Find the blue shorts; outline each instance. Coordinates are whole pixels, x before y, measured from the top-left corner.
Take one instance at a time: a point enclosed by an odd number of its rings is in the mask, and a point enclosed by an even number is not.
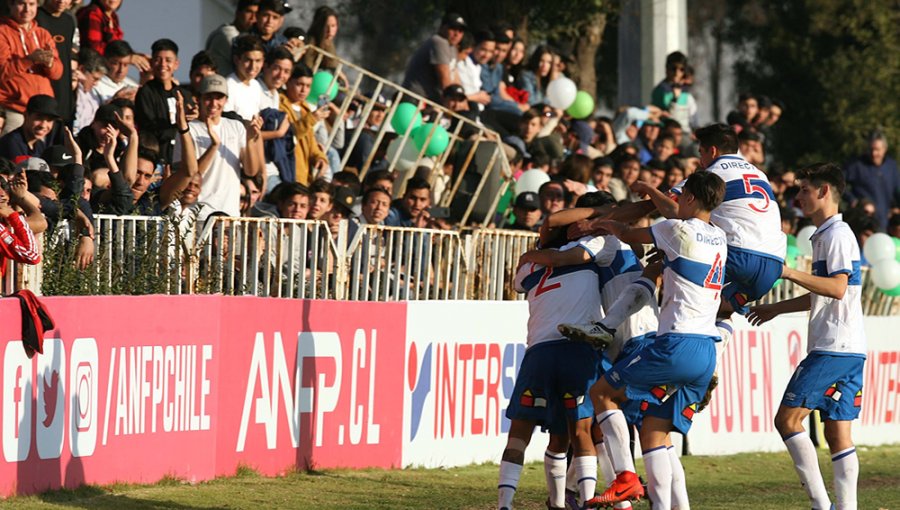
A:
[[[683,434],[689,431],[694,413],[705,394],[716,365],[714,337],[697,335],[668,334],[657,337],[653,343],[619,360],[604,377],[613,388],[619,389],[624,387],[627,399],[639,402],[644,414],[672,421],[674,429]]]
[[[588,392],[599,376],[600,358],[588,343],[560,340],[537,344],[526,351],[506,413],[506,418],[536,422],[544,430],[554,434],[565,434],[568,430],[567,422],[593,417],[594,409]]]
[[[747,303],[758,300],[769,292],[783,273],[783,262],[771,257],[729,246],[725,272],[725,285],[722,291],[722,299],[728,301],[736,312],[745,316],[749,309]]]
[[[655,339],[655,332],[631,339],[625,343],[615,361],[619,360],[641,350],[648,345],[652,344]],[[642,415],[642,401],[636,401],[630,400],[622,406],[622,410],[629,425],[633,425],[640,428]],[[601,370],[600,375],[604,374],[611,369],[613,365],[606,356],[604,351],[602,357]]]
[[[800,407],[820,411],[824,420],[839,421],[848,421],[856,419],[860,412],[862,397],[864,357],[848,355],[838,355],[813,351],[799,365],[787,386],[781,404],[787,407]]]

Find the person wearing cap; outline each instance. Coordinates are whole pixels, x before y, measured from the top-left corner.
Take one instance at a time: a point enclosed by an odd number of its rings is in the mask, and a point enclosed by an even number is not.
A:
[[[250,30],[256,22],[260,0],[239,0],[236,7],[235,16],[231,23],[222,25],[210,33],[206,41],[205,48],[212,58],[218,73],[225,76],[229,75],[233,71],[232,64],[232,42],[237,36]]]
[[[204,206],[199,219],[206,220],[205,214],[220,210],[233,217],[240,217],[240,179],[242,175],[253,177],[262,171],[263,163],[260,159],[262,153],[260,132],[261,122],[258,117],[246,124],[240,121],[222,117],[228,93],[226,79],[217,73],[205,77],[201,83],[200,110],[199,119],[190,122],[187,129],[193,142],[194,153],[198,155],[198,171],[202,176],[202,184],[198,202]],[[181,141],[175,145],[173,157],[175,168],[181,168],[184,157],[191,157],[184,147],[186,141]],[[178,132],[185,135],[185,130],[179,126]]]
[[[292,7],[284,0],[262,0],[259,5],[256,22],[249,32],[251,34],[259,37],[263,44],[266,52],[283,45],[293,45],[297,42],[290,42],[283,34],[279,33],[284,23],[284,17],[292,11]]]
[[[34,95],[29,100],[21,126],[0,138],[0,156],[9,160],[13,160],[17,157],[22,155],[39,156],[45,149],[47,145],[46,139],[53,130],[55,122],[59,120],[58,113],[58,104],[54,98],[48,95]]]
[[[105,168],[105,161],[106,143],[108,139],[107,134],[111,133],[114,137],[119,137],[122,126],[120,122],[121,114],[120,108],[112,104],[105,104],[98,109],[93,117],[85,127],[79,131],[76,140],[80,149],[84,155],[85,167],[89,172],[98,168]],[[126,151],[126,144],[118,144],[114,154],[115,158],[120,161]],[[136,132],[134,134],[135,142],[137,139]]]
[[[0,19],[0,107],[7,112],[2,134],[6,134],[20,127],[24,121],[24,113],[29,100],[33,95],[53,95],[51,80],[57,80],[62,77],[63,69],[53,38],[47,30],[38,26],[35,20],[37,12],[37,3],[32,0],[10,0],[9,5],[9,15]]]
[[[69,11],[74,0],[45,0],[37,12],[36,19],[39,26],[47,30],[54,39],[62,68],[62,74],[59,79],[51,81],[53,96],[57,99],[60,108],[59,112],[64,124],[70,125],[74,117],[74,92],[71,86],[72,82],[72,60],[74,56],[73,47],[76,36],[77,24],[75,18]]]
[[[447,13],[444,17],[439,31],[420,46],[408,61],[402,86],[435,102],[440,102],[441,96],[441,91],[453,83],[450,66],[456,55],[456,46],[460,43],[467,26],[463,17],[455,13]]]
[[[152,44],[151,49],[152,58],[151,63],[154,78],[146,83],[139,89],[135,99],[135,120],[139,130],[149,132],[156,137],[160,145],[160,155],[168,163],[172,163],[172,149],[177,133],[175,126],[177,100],[176,96],[177,88],[174,79],[174,73],[178,70],[180,62],[178,58],[178,45],[170,39],[159,39]]]
[[[335,186],[334,191],[333,200],[331,208],[324,218],[327,222],[333,238],[337,240],[340,222],[343,220],[348,220],[348,235],[347,239],[353,239],[360,225],[355,221],[356,211],[359,207],[358,198],[354,190],[346,186]]]
[[[131,65],[134,52],[129,43],[123,40],[111,42],[107,45],[103,56],[106,64],[107,72],[95,85],[96,92],[102,104],[108,102],[115,96],[134,100],[139,84],[127,76]]]
[[[542,215],[540,207],[541,206],[539,197],[537,193],[527,191],[519,194],[515,199],[513,212],[515,217],[514,221],[507,224],[504,228],[514,230],[523,230],[537,232]]]

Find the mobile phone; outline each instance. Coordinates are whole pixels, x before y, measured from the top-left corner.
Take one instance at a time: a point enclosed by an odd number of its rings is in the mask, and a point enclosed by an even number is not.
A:
[[[318,98],[317,105],[317,109],[319,109],[327,106],[328,105],[330,101],[327,94],[321,94]]]
[[[429,209],[429,214],[432,218],[439,219],[446,219],[450,217],[450,211],[449,207],[434,206]]]

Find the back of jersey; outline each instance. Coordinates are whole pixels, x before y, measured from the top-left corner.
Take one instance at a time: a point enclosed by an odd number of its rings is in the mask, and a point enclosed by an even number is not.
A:
[[[592,260],[588,263],[571,266],[552,268],[530,263],[520,266],[516,276],[516,289],[520,292],[526,292],[529,305],[529,314],[527,342],[529,348],[539,343],[565,339],[557,330],[557,325],[561,323],[583,323],[600,320],[601,316],[599,270],[596,263]],[[585,249],[594,260],[601,248],[596,238],[586,237],[562,247],[560,251],[572,249]]]
[[[779,206],[776,200],[766,174],[736,154],[729,154],[718,158],[706,169],[718,175],[725,181],[726,189],[723,203],[711,213],[711,222],[725,231],[729,246],[771,257],[783,262],[786,250],[786,237],[782,230]]]
[[[681,220],[669,219],[652,226],[651,231],[655,244],[664,254],[663,291],[664,295],[659,317],[658,335],[673,333],[719,337],[714,321],[721,302],[721,291],[724,279],[724,271],[728,248],[725,234],[722,229],[698,219]]]

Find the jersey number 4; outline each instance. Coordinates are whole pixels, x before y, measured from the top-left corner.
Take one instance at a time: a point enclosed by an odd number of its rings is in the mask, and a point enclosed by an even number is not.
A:
[[[722,288],[724,277],[723,263],[720,254],[717,254],[715,259],[704,281],[704,288],[720,291]]]
[[[544,274],[539,283],[535,292],[535,297],[542,295],[544,293],[557,289],[561,287],[561,283],[559,282],[554,283],[547,285],[548,278],[552,275],[553,271],[553,267],[547,267]]]
[[[752,195],[761,194],[765,201],[761,208],[752,203],[749,204],[749,208],[756,212],[761,213],[766,211],[770,205],[770,198],[765,188],[751,182],[751,179],[758,177],[752,174],[743,174],[742,179],[745,193]]]

